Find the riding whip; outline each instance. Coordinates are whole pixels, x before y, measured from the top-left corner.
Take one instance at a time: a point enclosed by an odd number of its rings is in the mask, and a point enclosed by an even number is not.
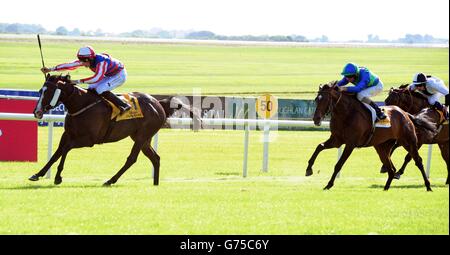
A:
[[[43,69],[45,67],[43,55],[42,50],[41,42],[39,34],[37,34],[38,43],[39,45],[40,52],[42,64]],[[46,80],[46,76],[44,72],[44,77]]]

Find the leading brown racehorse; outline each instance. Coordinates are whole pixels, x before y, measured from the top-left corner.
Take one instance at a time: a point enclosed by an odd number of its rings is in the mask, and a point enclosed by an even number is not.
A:
[[[356,148],[374,146],[382,162],[388,169],[388,178],[383,190],[388,190],[393,179],[395,172],[390,157],[390,152],[396,141],[410,153],[416,164],[422,174],[427,191],[431,191],[430,183],[425,173],[421,158],[418,153],[415,125],[425,128],[430,135],[434,135],[436,131],[435,126],[426,119],[422,119],[411,116],[396,106],[385,107],[385,113],[391,120],[391,128],[377,128],[373,129],[370,112],[358,101],[354,95],[346,92],[339,92],[336,81],[319,87],[318,95],[315,100],[317,105],[313,119],[315,124],[319,126],[326,114],[331,113],[330,127],[331,135],[329,139],[323,143],[319,144],[309,161],[308,167],[306,171],[306,176],[313,175],[312,166],[317,156],[322,150],[332,148],[337,148],[344,144],[346,145],[342,155],[335,166],[334,171],[330,180],[324,189],[330,189],[334,184],[335,179],[341,168],[352,152]]]
[[[418,141],[418,145],[419,149],[423,144],[438,144],[442,157],[446,163],[449,172],[449,126],[447,121],[444,125],[444,113],[440,113],[433,107],[429,103],[427,98],[419,92],[409,90],[407,84],[401,86],[398,88],[391,88],[388,96],[385,100],[385,105],[396,105],[408,112],[415,115],[428,117],[436,126],[438,130],[438,134],[434,137],[430,137],[420,132],[417,133]],[[395,175],[396,180],[400,178],[411,159],[411,155],[407,154],[404,161],[403,165]],[[449,173],[448,173],[446,183],[449,184]],[[382,172],[385,172],[384,167]]]
[[[124,120],[116,122],[111,119],[112,108],[106,101],[96,94],[71,84],[70,76],[47,75],[45,82],[40,90],[40,97],[34,112],[36,118],[41,119],[45,113],[56,106],[61,101],[68,111],[65,120],[64,130],[57,149],[48,162],[40,171],[29,178],[33,182],[45,175],[49,168],[61,157],[54,180],[54,184],[60,184],[62,180],[61,174],[67,154],[72,148],[91,147],[97,144],[115,142],[130,136],[135,142],[125,163],[113,177],[104,183],[105,187],[114,184],[127,169],[136,162],[139,152],[143,153],[152,162],[154,169],[154,176],[153,185],[159,185],[160,157],[151,146],[151,139],[165,123],[168,117],[181,108],[188,111],[195,121],[199,121],[198,115],[176,98],[160,100],[160,102],[150,95],[134,92],[129,95],[136,97],[143,113],[143,118]]]

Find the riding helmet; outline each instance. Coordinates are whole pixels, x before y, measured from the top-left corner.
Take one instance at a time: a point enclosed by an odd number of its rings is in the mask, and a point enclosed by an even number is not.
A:
[[[353,63],[347,63],[344,67],[343,72],[342,70],[341,75],[346,76],[350,76],[359,74],[358,73],[359,69],[357,65]]]
[[[416,73],[413,77],[413,84],[416,85],[422,85],[426,84],[427,80],[427,76],[423,73]]]
[[[80,48],[77,54],[78,59],[91,59],[95,58],[95,53],[94,49],[90,46],[85,46]]]

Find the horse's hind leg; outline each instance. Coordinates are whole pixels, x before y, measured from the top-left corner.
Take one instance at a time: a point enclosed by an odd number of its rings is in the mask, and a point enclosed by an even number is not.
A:
[[[446,163],[447,168],[448,172],[447,181],[446,179],[446,184],[449,184],[449,167],[448,163],[449,157],[449,145],[447,140],[446,142],[438,144],[440,149],[442,158],[443,158]]]
[[[332,176],[329,182],[325,188],[323,189],[326,190],[327,190],[331,188],[334,184],[335,179],[337,175],[341,169],[343,165],[348,158],[351,154],[354,149],[354,147],[352,146],[346,145],[344,150],[340,158],[335,166],[335,168]]]
[[[399,171],[395,173],[394,178],[395,179],[400,179],[401,175],[403,175],[407,165],[408,165],[408,164],[412,159],[411,155],[408,152],[404,159],[404,162],[402,166],[399,170]],[[422,145],[420,144],[419,144],[418,147],[419,150]]]
[[[109,186],[112,184],[116,183],[117,181],[126,170],[134,164],[137,160],[138,155],[144,144],[144,142],[140,140],[136,140],[128,157],[125,164],[124,165],[112,178],[103,184],[105,186]]]
[[[151,139],[148,143],[144,144],[144,145],[141,150],[144,154],[146,156],[149,158],[153,165],[154,172],[153,177],[153,183],[154,185],[158,185],[159,183],[159,179],[160,161],[160,157],[156,152],[151,146]]]
[[[427,191],[432,191],[428,177],[427,177],[423,166],[422,159],[419,154],[418,151],[417,147],[415,144],[411,144],[405,143],[404,147],[409,153],[415,162],[416,165],[419,169],[421,173],[424,180],[425,185],[427,189]]]
[[[313,154],[309,160],[308,162],[308,166],[306,170],[306,176],[309,176],[313,174],[313,170],[312,167],[319,153],[323,150],[333,148],[337,148],[342,145],[342,143],[338,143],[334,137],[332,135],[328,140],[323,143],[319,144],[316,148]]]

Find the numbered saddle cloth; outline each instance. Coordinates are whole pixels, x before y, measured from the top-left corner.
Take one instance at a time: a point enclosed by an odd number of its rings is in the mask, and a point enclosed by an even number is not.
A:
[[[131,104],[131,109],[121,114],[119,108],[117,108],[114,104],[107,100],[110,105],[111,105],[112,109],[111,120],[115,119],[115,121],[118,121],[144,117],[140,106],[137,98],[128,94],[129,93],[126,93],[119,96],[120,99],[127,101],[130,106]]]

